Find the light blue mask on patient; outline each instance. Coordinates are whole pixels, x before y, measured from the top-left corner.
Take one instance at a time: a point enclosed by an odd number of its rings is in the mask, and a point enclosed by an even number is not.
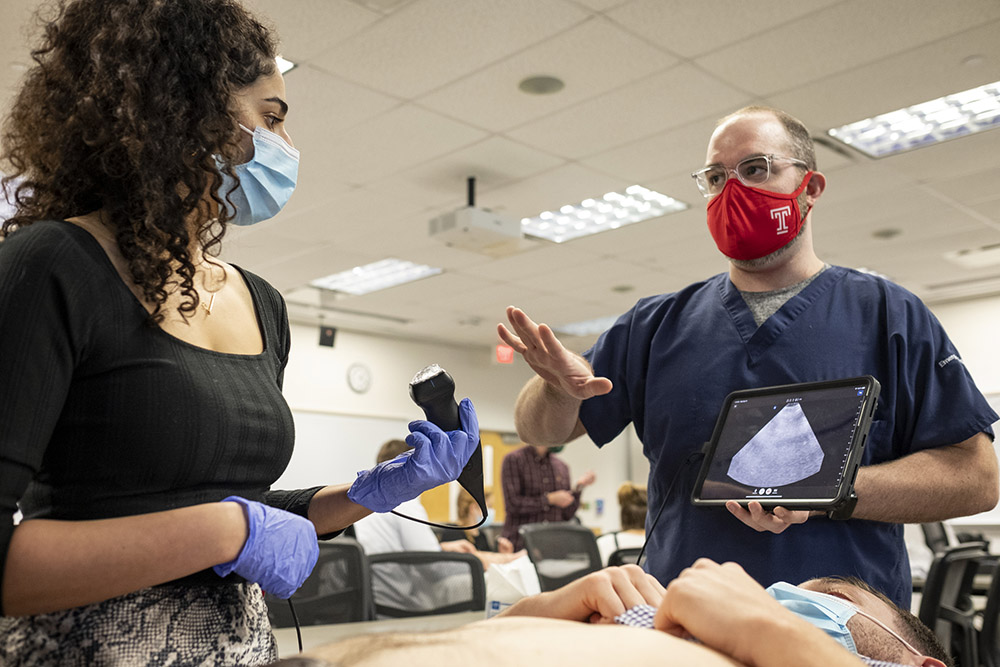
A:
[[[859,611],[851,604],[835,596],[803,589],[785,582],[778,582],[767,588],[767,592],[787,609],[804,620],[824,631],[829,636],[853,653],[858,654],[853,636],[847,626],[847,621]]]
[[[874,616],[860,609],[850,602],[833,595],[808,590],[783,582],[778,582],[767,588],[767,592],[787,609],[799,617],[822,630],[829,636],[853,653],[859,654],[854,639],[846,623],[856,614],[866,618],[899,641],[906,650],[916,656],[923,656],[920,652],[899,635],[896,631]]]

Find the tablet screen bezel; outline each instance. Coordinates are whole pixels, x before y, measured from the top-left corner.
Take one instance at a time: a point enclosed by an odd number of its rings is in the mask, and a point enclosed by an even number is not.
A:
[[[716,506],[735,500],[745,506],[749,501],[759,501],[766,509],[780,506],[790,509],[829,510],[837,507],[849,498],[864,449],[877,402],[880,386],[873,376],[862,376],[837,380],[792,384],[736,391],[729,394],[723,405],[692,493],[692,501],[695,505]],[[836,476],[835,480],[818,486],[796,482],[779,487],[751,487],[726,476],[727,462],[737,450],[735,444],[748,434],[735,434],[729,418],[735,406],[749,406],[758,410],[772,400],[775,408],[796,402],[806,406],[810,396],[827,401],[839,392],[863,391],[851,434],[838,433],[836,437],[850,436],[844,451],[835,443],[819,443],[826,455],[842,452],[842,456],[828,461],[824,458],[823,468],[813,475]],[[720,474],[724,478],[716,489],[706,490]],[[758,425],[758,430],[769,423],[769,419]],[[714,470],[715,476],[708,478]]]

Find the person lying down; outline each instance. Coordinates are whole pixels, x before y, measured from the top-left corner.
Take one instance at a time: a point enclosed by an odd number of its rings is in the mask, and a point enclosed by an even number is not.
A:
[[[554,591],[523,599],[497,617],[442,632],[368,635],[347,639],[274,664],[284,667],[436,667],[442,664],[486,664],[493,665],[572,664],[576,667],[602,667],[618,664],[707,667],[741,665],[777,667],[811,665],[854,667],[865,665],[920,665],[924,667],[950,667],[949,658],[931,631],[917,619],[859,580],[833,578],[809,580],[797,586],[780,583],[765,590],[736,564],[699,560],[665,588],[635,565],[605,568]]]

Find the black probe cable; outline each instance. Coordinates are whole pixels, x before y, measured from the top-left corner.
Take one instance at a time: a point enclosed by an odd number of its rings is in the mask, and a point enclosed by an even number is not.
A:
[[[658,510],[647,532],[646,537],[636,560],[636,564],[641,564],[649,539],[670,497],[670,493],[681,473],[690,463],[700,460],[705,457],[705,451],[697,451],[688,456],[678,469],[664,493],[663,497]]]
[[[442,368],[436,364],[431,364],[417,373],[409,385],[409,392],[412,399],[425,413],[426,419],[446,431],[461,429],[458,405],[454,397],[455,384],[453,378]],[[437,523],[409,516],[392,510],[391,513],[405,519],[433,527],[460,530],[469,530],[477,528],[485,523],[488,514],[485,500],[482,455],[482,445],[480,441],[456,481],[474,497],[481,511],[482,517],[479,522],[468,526]],[[303,651],[300,626],[290,597],[288,601],[297,633],[299,652]],[[474,186],[474,179],[469,179],[470,200]]]
[[[300,624],[292,602],[291,597],[287,600],[295,626],[298,645],[298,651],[300,654],[303,650],[303,645]]]

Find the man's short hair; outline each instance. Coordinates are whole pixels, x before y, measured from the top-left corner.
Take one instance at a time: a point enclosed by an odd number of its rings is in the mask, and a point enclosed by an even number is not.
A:
[[[377,455],[377,463],[392,460],[404,452],[412,449],[405,441],[398,439],[394,439],[386,442],[382,445]]]
[[[808,169],[813,172],[817,168],[814,143],[808,130],[804,124],[796,118],[780,110],[760,105],[751,105],[742,108],[724,117],[718,121],[717,126],[735,117],[756,114],[768,114],[774,116],[783,126],[789,139],[791,156],[806,163]]]
[[[854,586],[871,594],[886,604],[900,621],[900,634],[909,643],[924,655],[938,659],[948,666],[952,667],[953,663],[948,653],[932,630],[911,613],[895,603],[883,593],[862,580],[852,576],[837,576],[830,578],[839,580],[849,585]]]

